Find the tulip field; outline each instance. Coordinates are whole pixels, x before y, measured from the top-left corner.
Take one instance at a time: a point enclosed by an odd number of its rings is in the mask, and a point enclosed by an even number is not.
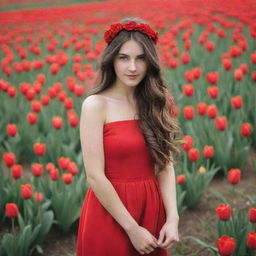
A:
[[[177,204],[180,217],[180,242],[168,250],[171,256],[206,256],[210,255],[233,256],[256,256],[256,0],[210,1],[168,0],[105,1],[39,9],[0,12],[0,52],[1,62],[0,85],[0,256],[20,256],[39,255],[62,256],[75,255],[76,238],[80,211],[88,186],[86,179],[79,135],[79,122],[82,102],[86,97],[86,90],[92,86],[97,76],[97,61],[106,45],[102,35],[111,23],[120,21],[123,17],[139,17],[149,23],[159,34],[158,49],[160,53],[162,71],[172,93],[175,104],[175,116],[179,121],[184,134],[183,152],[175,168],[176,176]]]

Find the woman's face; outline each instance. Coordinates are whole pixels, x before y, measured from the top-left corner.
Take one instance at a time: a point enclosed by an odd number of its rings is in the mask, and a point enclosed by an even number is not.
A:
[[[145,58],[144,51],[141,45],[137,42],[133,40],[129,40],[123,44],[114,60],[114,68],[116,75],[117,83],[120,84],[120,83],[126,86],[134,86],[138,85],[145,76],[146,75],[147,65]],[[129,75],[133,75],[134,76],[129,76]]]

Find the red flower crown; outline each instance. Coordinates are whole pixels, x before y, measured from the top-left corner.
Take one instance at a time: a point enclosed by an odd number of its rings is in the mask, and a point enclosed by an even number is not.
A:
[[[134,21],[131,21],[127,23],[116,23],[111,25],[109,30],[105,31],[104,36],[104,38],[107,44],[109,44],[113,39],[120,31],[124,29],[128,31],[130,31],[134,30],[139,31],[145,34],[150,38],[153,39],[155,44],[157,43],[158,39],[158,32],[156,32],[147,24],[139,24]]]

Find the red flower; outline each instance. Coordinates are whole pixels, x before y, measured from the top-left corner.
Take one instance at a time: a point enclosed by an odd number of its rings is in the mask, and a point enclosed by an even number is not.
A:
[[[249,213],[249,218],[250,222],[256,223],[256,208],[250,208]]]
[[[4,153],[3,155],[3,159],[5,163],[6,166],[13,166],[11,165],[15,164],[16,160],[15,154],[11,152],[9,153]]]
[[[37,118],[37,113],[36,113],[31,112],[27,114],[27,119],[30,125],[32,125],[36,124],[38,119]]]
[[[17,133],[17,128],[16,124],[9,124],[6,126],[6,130],[8,134],[8,135],[13,136],[15,136]]]
[[[68,164],[67,170],[69,170],[67,171],[73,175],[76,175],[78,172],[78,168],[75,162],[70,161]]]
[[[230,59],[225,59],[222,61],[224,69],[226,70],[230,70],[232,67],[232,63]]]
[[[33,147],[34,151],[36,155],[41,156],[45,154],[46,150],[46,145],[43,143],[35,143]]]
[[[214,153],[214,149],[213,146],[206,146],[208,145],[204,146],[204,158],[212,158]]]
[[[32,111],[37,112],[35,113],[41,112],[42,106],[41,107],[41,102],[37,100],[32,100],[31,105]]]
[[[23,169],[21,165],[15,164],[11,166],[12,177],[15,179],[19,179],[23,174]]]
[[[211,52],[212,51],[215,49],[215,45],[214,42],[208,41],[205,43],[205,49],[206,47],[207,51]]]
[[[201,72],[202,72],[200,67],[195,67],[195,69],[194,67],[192,71],[194,75],[194,78],[197,79],[201,76]]]
[[[56,167],[55,166],[53,163],[50,162],[46,164],[46,170],[49,174],[50,172],[50,170]]]
[[[223,204],[219,204],[217,208],[216,207],[216,212],[220,220],[225,221],[229,220],[231,215],[231,206],[229,204],[225,205]]]
[[[226,116],[218,116],[220,117],[216,117],[215,120],[215,124],[217,129],[221,131],[226,130],[227,126],[227,120]]]
[[[24,199],[30,199],[32,196],[32,188],[30,184],[24,184],[26,185],[21,185],[21,197]]]
[[[65,173],[62,175],[62,179],[64,183],[69,184],[73,182],[73,175],[70,173]]]
[[[5,205],[5,209],[6,215],[10,218],[14,218],[18,216],[19,212],[17,205],[14,203],[8,203]]]
[[[207,114],[209,118],[215,118],[217,114],[217,106],[214,104],[207,106],[206,114]]]
[[[210,72],[206,74],[206,78],[208,82],[208,83],[213,84],[217,84],[218,82],[219,76],[218,72]]]
[[[188,105],[190,106],[185,106],[183,109],[183,114],[186,119],[190,120],[194,118],[194,110],[193,106],[192,106]]]
[[[59,170],[56,168],[54,168],[50,170],[50,176],[51,180],[58,180],[59,178]]]
[[[256,249],[256,234],[255,232],[252,232],[248,233],[247,237],[247,241],[246,243],[247,247],[252,249]]]
[[[179,175],[178,175],[176,179],[178,184],[180,184],[180,185],[185,183],[185,175],[183,174]]]
[[[235,69],[234,73],[234,77],[236,81],[238,81],[242,80],[243,76],[243,73],[241,69]]]
[[[199,149],[197,148],[191,148],[188,152],[189,160],[194,162],[198,161],[199,157]]]
[[[228,173],[228,182],[232,184],[235,184],[239,183],[240,179],[241,173],[240,169],[232,168],[231,168]]]
[[[185,96],[190,97],[194,94],[194,88],[192,84],[186,84],[182,86],[183,92]]]
[[[181,56],[181,60],[183,64],[188,64],[190,61],[190,57],[189,53],[185,52],[183,52]]]
[[[208,93],[210,97],[214,99],[218,97],[218,87],[216,86],[209,86],[208,89]]]
[[[231,256],[235,250],[236,244],[236,242],[234,238],[223,235],[222,237],[217,240],[217,245],[219,254],[222,256]]]
[[[250,136],[251,132],[251,124],[249,123],[244,123],[241,125],[240,132],[242,136]]]
[[[254,53],[250,55],[251,59],[251,62],[254,64],[256,64],[256,52],[254,52]]]
[[[185,142],[182,146],[182,149],[186,151],[188,151],[192,148],[193,144],[193,138],[190,136],[185,136],[181,139],[184,140],[185,140]]]
[[[207,104],[203,102],[199,102],[197,105],[197,111],[199,115],[204,115],[206,113],[207,109]]]
[[[58,159],[58,163],[59,167],[63,169],[63,170],[67,170],[68,166],[69,162],[70,164],[70,159],[66,157],[61,157]]]
[[[63,125],[63,119],[61,117],[57,116],[56,116],[52,118],[52,124],[55,129],[61,129]]]
[[[231,99],[231,103],[232,107],[236,109],[240,109],[243,105],[243,101],[241,96],[236,96]]]
[[[43,201],[44,197],[42,193],[38,192],[36,192],[34,196],[34,200],[39,203],[39,202]]]
[[[32,172],[35,177],[39,177],[42,176],[43,172],[43,165],[39,163],[33,163],[32,166]]]

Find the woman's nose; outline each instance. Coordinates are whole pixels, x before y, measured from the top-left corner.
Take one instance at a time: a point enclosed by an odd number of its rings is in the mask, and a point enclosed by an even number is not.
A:
[[[130,71],[136,70],[136,66],[135,61],[131,60],[129,64],[129,70],[132,70]]]

